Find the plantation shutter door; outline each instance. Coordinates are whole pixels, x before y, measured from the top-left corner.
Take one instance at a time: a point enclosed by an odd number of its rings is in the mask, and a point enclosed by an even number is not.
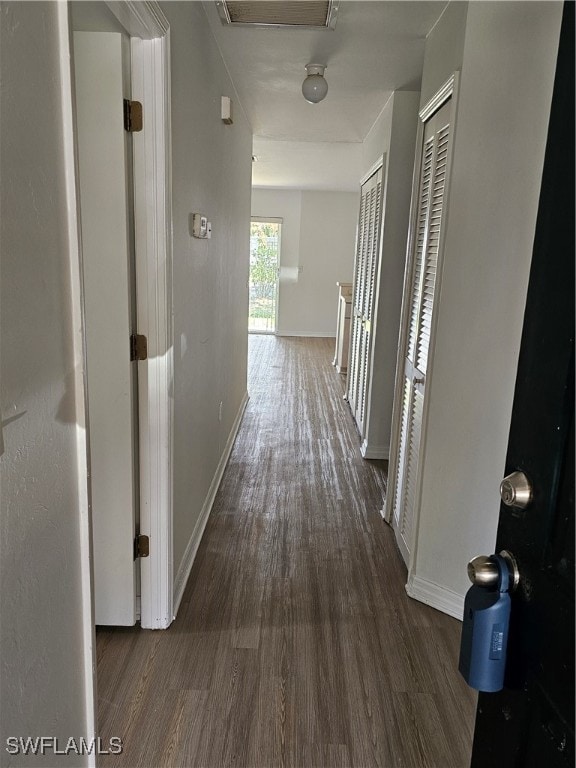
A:
[[[378,249],[379,243],[382,187],[380,170],[380,175],[375,186],[370,191],[370,205],[369,212],[370,230],[367,245],[366,268],[364,287],[364,300],[362,320],[362,330],[361,364],[359,380],[360,395],[355,418],[360,434],[364,437],[365,429],[366,409],[369,384],[369,374],[371,358],[371,344],[372,322],[374,307],[376,272],[378,265]]]
[[[416,491],[419,470],[418,463],[433,310],[435,295],[439,245],[446,195],[446,173],[450,135],[450,115],[451,103],[449,99],[425,124],[420,175],[413,257],[412,278],[410,286],[406,352],[404,362],[404,380],[402,394],[400,431],[397,449],[396,478],[393,503],[393,523],[398,546],[407,565],[410,555],[416,508]]]
[[[374,305],[376,272],[378,265],[378,252],[381,216],[382,182],[382,169],[381,167],[362,185],[356,257],[353,299],[351,354],[349,373],[348,398],[349,404],[361,436],[364,432],[371,349],[371,327]]]
[[[348,367],[347,384],[347,397],[351,410],[355,412],[358,388],[359,354],[360,332],[361,328],[359,307],[361,299],[360,294],[362,284],[364,241],[367,229],[366,222],[366,194],[362,188],[356,247],[353,287],[353,296],[351,328],[350,358]]]

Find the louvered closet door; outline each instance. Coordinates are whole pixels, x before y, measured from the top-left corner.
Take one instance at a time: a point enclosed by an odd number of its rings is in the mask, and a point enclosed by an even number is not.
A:
[[[378,253],[381,212],[382,184],[382,167],[362,185],[354,275],[351,338],[347,396],[351,410],[361,435],[364,436],[364,430],[367,404],[368,376],[370,368],[371,339],[376,273],[378,262]]]
[[[450,135],[450,100],[425,123],[416,228],[414,239],[413,272],[410,293],[406,353],[404,361],[404,379],[400,437],[398,447],[397,470],[393,508],[393,523],[399,548],[407,565],[412,543],[418,471],[418,461],[430,342],[431,326],[435,295],[439,242],[446,197],[446,173]]]

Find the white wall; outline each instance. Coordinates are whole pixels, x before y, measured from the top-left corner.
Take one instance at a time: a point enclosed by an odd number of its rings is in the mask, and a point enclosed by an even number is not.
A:
[[[296,190],[281,190],[252,188],[251,215],[257,217],[282,218],[281,239],[279,295],[278,310],[278,330],[290,327],[295,310],[293,306],[294,296],[298,296],[298,268],[300,256],[301,192]]]
[[[455,0],[447,5],[442,15],[427,36],[425,51],[421,90],[421,106],[427,104],[440,88],[456,70],[461,70],[468,9],[468,3],[461,0]]]
[[[360,179],[364,176],[389,148],[392,126],[393,94],[383,107],[378,117],[371,128],[362,145],[362,165],[360,171]]]
[[[170,22],[172,69],[173,242],[174,252],[173,283],[174,309],[174,563],[177,591],[183,586],[210,502],[223,453],[246,393],[248,276],[252,138],[250,128],[237,99],[215,43],[201,3],[167,3],[162,6]],[[190,237],[189,217],[192,212],[204,213],[212,223],[212,240],[201,240]],[[234,103],[234,125],[225,125],[220,118],[220,96],[229,95]],[[222,401],[222,422],[218,417]]]
[[[433,365],[427,376],[428,416],[422,473],[420,521],[409,586],[413,594],[445,597],[457,614],[467,588],[466,563],[474,554],[494,552],[499,503],[499,484],[503,474],[539,194],[561,18],[561,3],[493,3],[471,2],[467,13],[441,291],[438,304],[436,345]],[[454,60],[438,27],[426,50],[426,66],[438,75],[437,88],[445,78],[444,57]],[[426,72],[424,80],[434,87]]]
[[[357,187],[363,147],[362,142],[340,142],[282,141],[254,135],[253,150],[257,160],[253,166],[253,185],[257,187],[291,189],[295,190],[356,191]]]
[[[359,200],[358,193],[340,192],[277,190],[255,188],[252,194],[252,215],[260,217],[279,217],[283,218],[281,250],[281,265],[279,295],[278,334],[302,336],[334,336],[336,331],[338,292],[336,282],[352,282],[355,237]]]
[[[69,221],[64,163],[63,104],[60,65],[59,18],[67,50],[66,7],[55,3],[17,3],[3,3],[1,9],[1,225],[1,399],[3,442],[0,446],[1,512],[0,553],[1,575],[1,748],[3,765],[87,765],[87,759],[79,755],[11,758],[5,750],[7,736],[55,736],[64,744],[70,736],[90,738],[93,733],[92,639],[87,580],[87,498],[78,465],[77,447],[83,445],[83,401],[76,398],[79,305],[71,301],[71,290],[78,297],[78,265],[73,241],[68,240],[69,225],[76,221],[73,207]],[[85,453],[80,452],[80,469],[86,471]],[[66,55],[62,66],[70,68]]]

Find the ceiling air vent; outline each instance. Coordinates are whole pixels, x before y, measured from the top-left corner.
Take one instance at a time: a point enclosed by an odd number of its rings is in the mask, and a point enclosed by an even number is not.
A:
[[[243,26],[254,26],[335,29],[338,6],[338,0],[254,0],[250,1],[240,0],[217,0],[216,5],[223,24]]]

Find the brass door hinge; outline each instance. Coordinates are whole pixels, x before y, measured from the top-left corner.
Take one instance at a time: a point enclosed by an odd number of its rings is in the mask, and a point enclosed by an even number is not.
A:
[[[135,537],[134,542],[134,559],[141,558],[149,557],[150,551],[150,544],[149,537],[146,535],[140,534]]]
[[[147,350],[147,339],[145,335],[137,334],[132,334],[130,337],[130,361],[141,361],[146,360],[148,355]]]
[[[124,127],[127,132],[138,132],[142,130],[143,126],[143,111],[142,104],[137,101],[131,101],[125,98],[123,102],[124,106]]]

